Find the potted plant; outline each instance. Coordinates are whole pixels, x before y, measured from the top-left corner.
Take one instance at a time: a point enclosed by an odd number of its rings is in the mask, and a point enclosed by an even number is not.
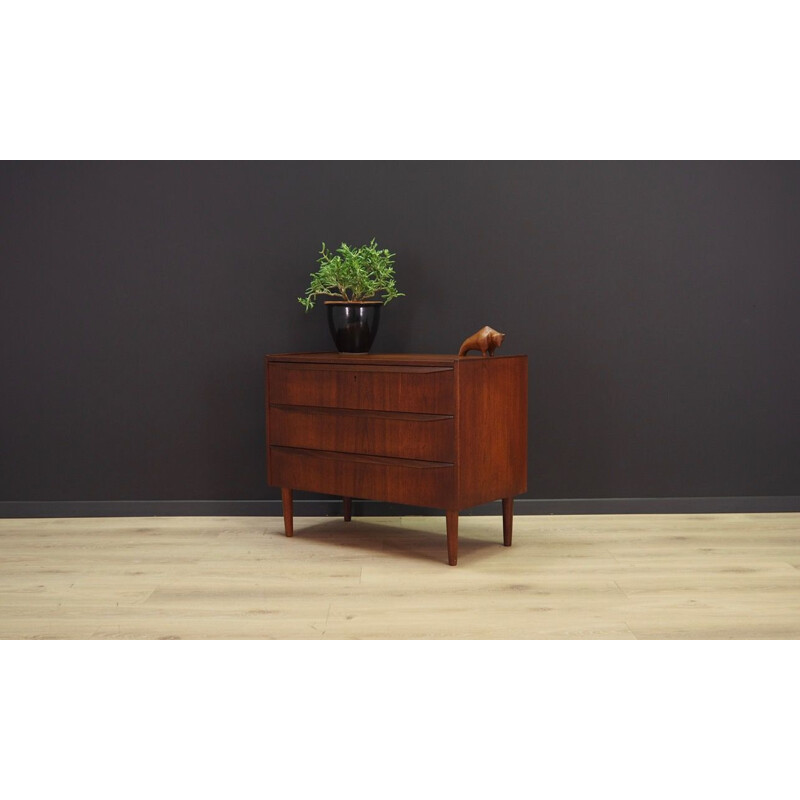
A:
[[[333,253],[323,243],[318,262],[319,270],[311,275],[311,282],[305,297],[297,298],[307,312],[313,307],[318,296],[324,295],[340,299],[326,301],[329,327],[338,351],[345,353],[368,353],[377,331],[382,305],[404,294],[396,290],[393,264],[394,254],[385,249],[380,249],[373,238],[369,244],[358,247],[352,247],[344,243]],[[381,294],[381,299],[371,299]]]

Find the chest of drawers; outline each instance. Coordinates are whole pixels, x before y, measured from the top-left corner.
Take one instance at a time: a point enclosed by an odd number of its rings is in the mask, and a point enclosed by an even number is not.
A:
[[[511,543],[514,496],[527,490],[527,356],[367,355],[300,353],[266,356],[267,454],[268,483],[281,488],[286,536],[293,535],[292,490],[303,490],[343,496],[345,520],[349,520],[352,497],[440,508],[446,511],[448,563],[457,564],[459,510],[497,499],[503,500],[503,540],[508,547]]]

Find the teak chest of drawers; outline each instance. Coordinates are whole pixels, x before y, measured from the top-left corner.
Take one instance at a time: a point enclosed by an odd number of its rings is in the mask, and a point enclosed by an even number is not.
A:
[[[440,508],[446,511],[448,563],[457,564],[458,520],[459,510],[497,499],[503,500],[503,544],[511,546],[513,497],[527,490],[527,356],[367,355],[304,353],[267,356],[265,362],[267,407],[267,467],[269,484],[281,487],[286,536],[293,536],[292,490],[302,490],[343,496],[345,520],[349,520],[352,497]]]

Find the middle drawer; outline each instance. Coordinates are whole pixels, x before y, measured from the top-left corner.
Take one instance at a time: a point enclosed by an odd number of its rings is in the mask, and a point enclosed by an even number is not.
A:
[[[269,440],[272,445],[444,462],[454,462],[455,441],[453,417],[446,415],[353,410],[303,406],[271,405],[269,411]]]

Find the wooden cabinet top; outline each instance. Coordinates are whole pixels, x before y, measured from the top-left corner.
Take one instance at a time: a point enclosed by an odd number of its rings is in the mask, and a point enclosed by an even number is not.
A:
[[[456,355],[446,354],[353,354],[322,352],[313,353],[296,353],[274,354],[266,356],[267,360],[279,362],[352,365],[387,365],[400,366],[404,365],[420,366],[451,365],[456,362],[482,360],[483,356],[477,354],[460,357]],[[497,354],[491,357],[485,357],[486,361],[500,359],[527,358],[527,355],[503,355]]]

